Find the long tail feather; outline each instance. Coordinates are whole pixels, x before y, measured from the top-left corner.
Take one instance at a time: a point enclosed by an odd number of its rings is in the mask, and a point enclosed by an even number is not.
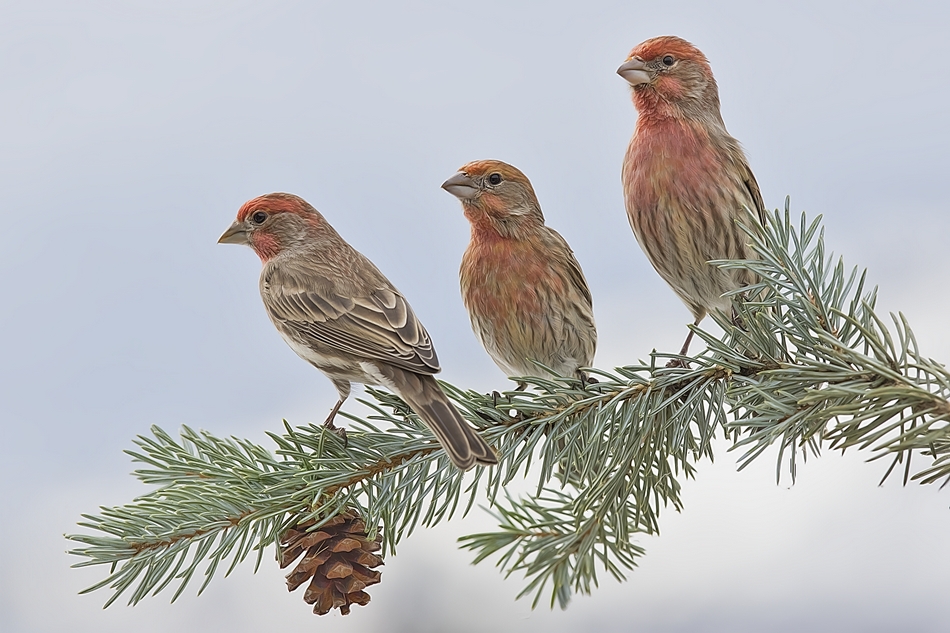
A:
[[[418,374],[394,367],[381,368],[393,384],[394,389],[424,421],[433,432],[454,464],[465,471],[476,464],[485,465],[497,464],[497,459],[493,450],[465,421],[432,376]]]

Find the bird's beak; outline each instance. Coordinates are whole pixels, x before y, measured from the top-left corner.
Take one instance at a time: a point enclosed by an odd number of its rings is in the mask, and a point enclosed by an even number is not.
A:
[[[476,197],[478,189],[473,180],[466,174],[462,172],[458,172],[446,181],[440,186],[445,190],[461,200],[470,200]]]
[[[643,84],[650,83],[652,79],[652,74],[648,71],[644,61],[637,57],[633,57],[624,62],[617,70],[617,74],[624,78],[631,86],[635,86]]]
[[[246,232],[243,223],[236,221],[218,238],[217,242],[220,244],[237,244],[246,245],[248,244]]]

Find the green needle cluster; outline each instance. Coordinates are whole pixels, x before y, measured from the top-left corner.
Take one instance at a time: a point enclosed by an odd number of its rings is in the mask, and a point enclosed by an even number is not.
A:
[[[682,509],[680,480],[695,476],[700,460],[711,458],[713,438],[728,437],[743,467],[777,445],[777,478],[786,467],[794,480],[798,461],[825,448],[866,450],[871,459],[891,459],[885,478],[900,464],[904,479],[929,483],[950,480],[950,374],[943,365],[921,355],[905,317],[892,314],[890,327],[874,310],[876,290],[865,290],[865,275],[825,252],[820,221],[793,223],[787,206],[769,215],[767,226],[746,231],[758,259],[717,262],[718,266],[750,268],[760,280],[735,297],[734,315],[716,317],[724,332],[720,338],[696,327],[707,348],[684,367],[665,367],[669,355],[654,353],[649,362],[603,371],[592,369],[599,382],[519,377],[530,389],[489,395],[442,385],[463,414],[498,452],[498,467],[463,473],[453,466],[427,428],[396,395],[368,388],[370,416],[351,418],[347,444],[320,426],[285,427],[282,433],[269,433],[275,445],[270,450],[243,439],[222,439],[184,427],[178,440],[157,427],[129,453],[141,466],[134,475],[155,488],[126,505],[83,516],[84,533],[66,537],[80,545],[70,553],[83,558],[76,566],[109,565],[109,576],[86,591],[110,587],[109,603],[128,591],[130,604],[175,585],[174,600],[200,569],[204,588],[222,567],[226,574],[253,553],[257,564],[286,528],[309,519],[326,520],[345,509],[358,513],[369,527],[378,525],[383,555],[393,555],[397,544],[414,531],[468,512],[480,496],[499,522],[496,531],[461,537],[461,546],[474,551],[476,563],[494,555],[505,574],[522,573],[527,583],[521,594],[566,606],[573,592],[590,593],[601,570],[621,580],[643,554],[635,535],[658,533],[662,508]],[[517,498],[506,489],[528,479],[533,493]],[[910,466],[914,453],[923,466]]]

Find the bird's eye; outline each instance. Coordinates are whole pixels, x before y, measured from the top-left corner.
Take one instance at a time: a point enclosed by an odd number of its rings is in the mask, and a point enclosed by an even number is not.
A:
[[[498,173],[493,173],[489,176],[488,180],[491,185],[499,185],[502,180],[502,176]]]
[[[267,217],[266,213],[262,211],[256,211],[252,216],[252,221],[256,224],[263,224]]]
[[[662,58],[662,63],[666,66],[668,67],[673,65],[675,61],[674,57],[670,55],[667,55]]]

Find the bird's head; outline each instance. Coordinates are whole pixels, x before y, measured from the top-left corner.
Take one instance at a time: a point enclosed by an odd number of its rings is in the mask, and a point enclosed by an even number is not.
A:
[[[661,36],[644,41],[635,47],[617,71],[632,87],[635,106],[642,113],[658,112],[675,115],[674,109],[685,115],[708,114],[713,111],[719,116],[719,104],[718,89],[707,58],[698,48],[681,38],[674,36]]]
[[[321,214],[301,197],[287,193],[270,193],[251,199],[239,209],[235,222],[218,238],[218,243],[239,244],[248,245],[258,254],[262,261],[266,262],[286,250],[310,246],[329,230],[332,231]]]
[[[508,223],[517,223],[532,221],[543,223],[543,216],[535,193],[529,180],[520,170],[513,166],[498,160],[481,160],[471,162],[461,167],[458,172],[442,184],[442,188],[458,198],[462,202],[466,216],[471,221],[485,220],[502,221]]]

